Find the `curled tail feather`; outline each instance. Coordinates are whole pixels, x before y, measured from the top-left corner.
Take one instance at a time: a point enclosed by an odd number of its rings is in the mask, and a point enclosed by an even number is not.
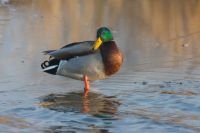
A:
[[[48,62],[47,60],[42,63],[41,66],[41,67],[43,70],[45,72],[56,75],[57,70],[60,62],[60,60],[56,59],[50,59]]]

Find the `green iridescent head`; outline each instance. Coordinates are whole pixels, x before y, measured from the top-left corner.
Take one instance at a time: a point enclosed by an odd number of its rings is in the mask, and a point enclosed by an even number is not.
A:
[[[102,27],[97,30],[97,35],[96,36],[97,40],[95,42],[93,46],[93,50],[97,50],[100,46],[102,44],[105,42],[107,42],[113,40],[113,36],[111,31],[106,27]]]
[[[106,27],[102,27],[97,30],[97,34],[96,37],[99,38],[100,37],[103,42],[105,42],[113,40],[113,36],[111,31]]]

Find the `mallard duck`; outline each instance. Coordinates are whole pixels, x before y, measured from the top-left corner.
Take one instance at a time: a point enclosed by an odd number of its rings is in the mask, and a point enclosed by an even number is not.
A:
[[[113,42],[113,35],[111,31],[106,27],[102,27],[97,30],[96,39],[96,41],[89,41],[77,42],[69,44],[57,50],[51,50],[43,51],[44,54],[46,54],[50,56],[48,61],[44,61],[41,65],[43,71],[47,73],[56,75],[60,75],[71,78],[84,81],[84,92],[87,92],[89,90],[90,86],[89,82],[92,81],[100,79],[104,79],[111,75],[115,73],[119,70],[121,66],[123,61],[123,57],[115,42],[114,40]]]

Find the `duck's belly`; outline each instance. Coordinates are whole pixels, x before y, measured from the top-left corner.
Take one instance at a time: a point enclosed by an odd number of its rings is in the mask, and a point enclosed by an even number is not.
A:
[[[73,58],[67,61],[65,60],[61,60],[56,74],[80,80],[82,80],[84,75],[87,75],[89,79],[89,80],[93,81],[94,80],[106,78],[105,71],[104,72],[104,67],[101,55],[100,53],[94,53],[94,54]]]

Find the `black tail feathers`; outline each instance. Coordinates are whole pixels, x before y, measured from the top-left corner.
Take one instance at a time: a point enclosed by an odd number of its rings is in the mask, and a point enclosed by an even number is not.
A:
[[[59,64],[60,60],[56,59],[50,59],[49,61],[45,61],[41,64],[41,68],[42,68],[44,72],[46,72],[50,74],[54,74],[55,75],[57,71]]]

